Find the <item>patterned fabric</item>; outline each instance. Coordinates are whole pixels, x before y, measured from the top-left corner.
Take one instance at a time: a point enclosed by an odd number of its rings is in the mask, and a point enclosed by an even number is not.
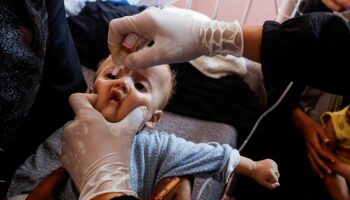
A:
[[[48,36],[47,25],[47,15],[44,0],[33,1],[27,0],[23,2],[15,0],[11,1],[6,1],[2,0],[0,3],[0,83],[0,143],[0,147],[6,144],[7,140],[16,129],[21,121],[28,113],[34,102],[34,100],[39,88],[42,75],[47,36]]]

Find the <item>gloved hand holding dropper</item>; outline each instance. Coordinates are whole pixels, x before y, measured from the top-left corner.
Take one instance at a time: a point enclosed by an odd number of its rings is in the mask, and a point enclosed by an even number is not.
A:
[[[154,45],[148,48],[144,48],[127,56],[124,62],[125,67],[132,69],[149,67],[161,64],[189,61],[202,55],[207,55],[212,56],[218,54],[230,54],[241,58],[243,51],[243,37],[240,24],[236,21],[232,22],[204,21],[196,20],[188,16],[179,15],[155,8],[150,8],[139,14],[135,15],[113,20],[110,23],[108,38],[108,43],[110,51],[114,61],[117,62],[119,53],[121,49],[121,44],[127,34],[134,33],[146,40],[154,41]]]

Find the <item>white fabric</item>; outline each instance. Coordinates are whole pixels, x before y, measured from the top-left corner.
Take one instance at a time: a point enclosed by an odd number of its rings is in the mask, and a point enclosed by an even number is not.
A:
[[[202,56],[198,58],[191,61],[190,62],[193,66],[207,76],[213,78],[219,78],[232,74],[236,74],[243,78],[247,73],[247,68],[246,63],[244,58],[240,58],[233,56],[229,55],[225,56],[217,55],[213,57]]]
[[[132,144],[136,133],[140,128],[146,112],[144,107],[139,107],[130,112],[123,120],[117,123],[113,123],[107,122],[101,114],[93,108],[91,104],[95,104],[96,94],[83,94],[78,93],[71,95],[69,101],[76,115],[75,119],[71,122],[67,123],[64,128],[64,139],[61,157],[63,167],[66,168],[80,192],[80,199],[87,200],[91,199],[102,193],[113,192],[119,192],[136,196],[136,193],[131,190],[129,169]]]
[[[79,14],[81,10],[85,7],[86,2],[94,2],[97,0],[64,0],[64,4],[66,13],[66,17],[73,16],[75,16]]]

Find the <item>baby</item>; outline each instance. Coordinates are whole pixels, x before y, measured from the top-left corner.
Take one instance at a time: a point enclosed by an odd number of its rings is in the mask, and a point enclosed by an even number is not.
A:
[[[249,176],[265,187],[272,189],[279,186],[278,180],[279,176],[277,165],[273,160],[268,159],[255,162],[248,158],[239,155],[238,151],[225,144],[221,145],[215,142],[196,144],[166,133],[154,131],[142,131],[137,134],[132,144],[130,167],[131,187],[137,194],[140,199],[147,199],[158,182],[163,178],[168,177],[188,175],[204,177],[212,177],[218,181],[226,183],[233,172]],[[154,127],[162,116],[162,110],[171,96],[174,78],[168,65],[157,66],[137,71],[131,71],[125,68],[120,69],[116,75],[111,74],[115,66],[109,56],[101,65],[97,72],[92,91],[97,94],[94,106],[104,117],[108,122],[119,122],[137,107],[144,106],[147,110],[144,116],[143,125]],[[27,194],[45,177],[55,169],[61,166],[60,151],[62,144],[63,128],[58,130],[39,147],[36,154],[30,157],[16,172],[6,198],[11,198],[21,194]],[[66,185],[57,191],[57,198],[64,199],[77,199],[79,195],[72,182],[68,181]]]

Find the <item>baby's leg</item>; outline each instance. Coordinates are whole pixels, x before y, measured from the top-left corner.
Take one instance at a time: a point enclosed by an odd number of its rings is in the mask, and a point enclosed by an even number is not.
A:
[[[349,200],[350,198],[349,190],[345,178],[341,176],[336,174],[330,175],[326,174],[324,179],[322,180],[327,188],[328,191],[334,200]]]

